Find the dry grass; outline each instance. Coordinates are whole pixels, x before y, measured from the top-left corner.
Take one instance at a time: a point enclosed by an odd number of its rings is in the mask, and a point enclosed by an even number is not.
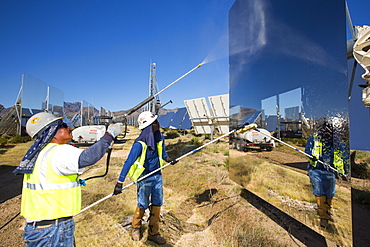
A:
[[[230,175],[235,173],[234,179],[236,180],[245,187],[263,197],[268,197],[267,191],[271,190],[278,191],[280,196],[287,196],[293,199],[303,201],[314,202],[311,191],[307,190],[308,178],[307,176],[279,166],[266,162],[254,157],[245,156],[241,157],[230,157]]]
[[[230,191],[218,192],[222,199],[230,193],[238,195],[240,192],[235,185],[225,182],[227,177],[227,171],[225,167],[225,160],[228,159],[227,152],[228,148],[227,139],[215,145],[210,145],[200,151],[181,160],[176,165],[163,169],[164,187],[164,199],[163,212],[174,210],[184,210],[188,207],[179,206],[189,198],[196,198],[200,194],[208,190],[212,191],[215,187],[219,188],[222,184],[231,187]],[[121,222],[124,217],[132,215],[136,204],[136,184],[126,189],[118,196],[114,196],[75,217],[77,222],[76,233],[77,246],[147,246],[146,241],[133,242],[130,238],[130,232],[122,228]],[[182,233],[183,237],[176,246],[243,246],[246,236],[242,234],[248,234],[255,244],[259,242],[262,244],[252,246],[267,246],[261,243],[267,243],[272,247],[274,240],[268,237],[269,233],[264,231],[256,226],[244,225],[236,229],[234,223],[236,214],[243,213],[236,211],[228,211],[225,220],[219,219],[215,227],[208,228],[202,233]],[[87,186],[83,188],[83,208],[113,192],[114,185],[125,159],[138,132],[131,129],[126,143],[119,148],[114,150],[118,158],[112,160],[108,177],[89,180]],[[171,157],[175,158],[195,148],[206,141],[200,136],[194,142],[194,136],[188,135],[166,140],[167,150]],[[95,166],[100,168],[91,168],[85,176],[104,173],[105,159],[103,159]],[[207,212],[202,208],[194,211],[196,218],[211,217],[214,211]],[[198,222],[198,227],[206,226],[206,222]],[[191,207],[188,211],[184,214],[191,214]],[[186,220],[180,216],[179,221]],[[213,240],[208,238],[214,234]],[[216,239],[221,245],[216,244]],[[119,151],[123,155],[117,155]],[[217,224],[222,224],[222,228]],[[203,234],[207,234],[206,238]]]
[[[321,228],[318,223],[316,211],[315,199],[312,194],[311,185],[307,175],[268,162],[246,154],[239,156],[235,156],[231,155],[229,164],[230,178],[267,201],[306,225],[327,237],[329,239],[337,243],[346,246],[351,246],[351,236],[352,232],[351,225],[347,222],[351,222],[351,192],[348,186],[337,186],[337,192],[333,201],[333,209],[337,222],[334,229],[328,231]]]
[[[161,224],[163,235],[170,244],[165,246],[231,246],[296,246],[288,236],[287,232],[272,222],[269,218],[249,204],[246,200],[240,197],[241,187],[229,179],[228,172],[229,158],[229,152],[227,138],[210,145],[178,162],[176,165],[167,167],[163,170],[164,186],[164,204],[162,208],[165,215],[171,214],[178,216],[177,221],[180,225],[171,225],[168,229],[168,220]],[[75,216],[76,226],[75,237],[77,246],[156,246],[146,242],[145,237],[141,241],[133,242],[130,237],[130,232],[122,226],[122,219],[132,215],[136,206],[136,184],[124,190],[121,195],[113,196],[91,208]],[[86,187],[82,187],[82,198],[83,208],[112,193],[123,164],[139,131],[135,128],[130,128],[125,143],[114,143],[108,175],[104,177],[88,180]],[[191,134],[166,139],[167,150],[172,158],[178,157],[209,141],[203,136],[195,136]],[[10,158],[0,157],[0,162],[10,162],[15,159],[13,166],[17,165],[31,143],[19,145],[18,151],[8,149],[6,153]],[[105,173],[106,159],[105,157],[96,164],[87,168],[81,179]],[[252,176],[256,178],[257,167],[248,167],[249,171],[240,170],[243,179]],[[261,180],[272,190],[283,191],[274,181]],[[276,172],[282,176],[289,177],[289,173],[273,168],[271,172]],[[253,159],[254,163],[262,167],[268,165]],[[182,229],[175,234],[171,233],[171,229]],[[290,195],[298,198],[302,195]],[[18,157],[14,156],[12,152],[17,153]],[[240,165],[249,160],[244,160]],[[128,178],[125,184],[130,182]],[[193,227],[198,230],[192,231]],[[176,136],[172,131],[171,135]],[[283,193],[288,194],[289,190]]]
[[[14,166],[17,167],[25,154],[29,148],[33,143],[32,141],[26,143],[12,144],[8,144],[3,147],[0,147],[0,165]]]

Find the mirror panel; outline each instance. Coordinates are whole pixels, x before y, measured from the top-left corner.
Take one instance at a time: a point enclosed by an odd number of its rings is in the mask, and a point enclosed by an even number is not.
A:
[[[259,0],[236,0],[229,13],[230,115],[230,127],[234,128],[243,123],[256,123],[260,132],[242,136],[233,136],[229,170],[230,177],[249,191],[316,232],[339,245],[348,246],[352,245],[351,208],[351,196],[349,183],[340,179],[331,179],[336,182],[335,191],[328,192],[328,199],[333,192],[331,212],[335,215],[336,223],[331,223],[325,228],[321,227],[317,209],[321,199],[314,195],[307,169],[309,158],[304,153],[310,137],[320,138],[315,147],[322,145],[324,153],[332,150],[333,156],[322,163],[313,163],[316,171],[321,166],[328,169],[331,175],[349,172],[348,98],[345,20],[345,0],[315,1],[304,1],[294,2],[286,0],[279,1]],[[334,163],[334,150],[338,150],[336,154],[340,153],[341,164],[332,169],[325,165]],[[324,130],[330,132],[330,136]]]

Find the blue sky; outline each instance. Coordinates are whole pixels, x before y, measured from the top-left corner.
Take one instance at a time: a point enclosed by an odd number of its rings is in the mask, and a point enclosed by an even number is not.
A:
[[[84,100],[93,104],[97,109],[101,106],[108,110],[115,111],[131,108],[148,97],[150,62],[157,63],[157,73],[158,89],[163,88],[196,66],[210,56],[217,59],[212,62],[206,63],[160,95],[162,102],[173,101],[166,108],[185,107],[182,100],[228,93],[227,25],[228,11],[235,0],[216,1],[218,0],[200,1],[193,0],[179,1],[168,0],[156,1],[80,0],[76,1],[65,0],[60,1],[16,1],[0,0],[0,86],[0,103],[7,107],[14,105],[21,83],[21,77],[24,72],[64,91],[64,101],[73,102]]]
[[[143,1],[94,0],[32,1],[18,0],[14,1],[0,0],[0,103],[7,107],[14,105],[21,83],[21,74],[27,73],[63,91],[65,101],[72,102],[84,100],[93,104],[97,109],[101,106],[108,110],[115,111],[131,108],[147,97],[150,68],[150,62],[157,63],[157,79],[160,90],[203,61],[209,61],[160,95],[162,102],[174,101],[165,108],[185,107],[182,100],[228,93],[228,60],[227,56],[228,12],[234,0]],[[368,14],[369,0],[347,0],[354,25],[370,24],[370,18]]]

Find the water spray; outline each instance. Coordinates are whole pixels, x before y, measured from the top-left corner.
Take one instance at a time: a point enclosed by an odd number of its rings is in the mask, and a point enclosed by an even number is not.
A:
[[[234,129],[227,133],[203,145],[179,157],[175,159],[176,162],[190,155],[219,140],[235,132],[242,133],[252,129],[254,129],[258,126],[255,124],[250,124],[250,125],[238,127],[239,128]],[[135,184],[153,174],[161,170],[170,165],[172,165],[171,163],[167,163],[161,167],[139,178],[136,182],[132,182],[122,188],[121,191],[122,191],[131,186]],[[112,193],[90,205],[82,209],[78,214],[79,214],[107,199],[113,196],[114,194]],[[197,66],[200,68],[201,64]],[[191,71],[187,72],[190,73]]]

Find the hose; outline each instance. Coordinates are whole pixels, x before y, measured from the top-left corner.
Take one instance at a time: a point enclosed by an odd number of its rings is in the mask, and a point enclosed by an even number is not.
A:
[[[107,175],[109,170],[110,158],[112,150],[112,147],[109,147],[107,151],[107,152],[106,169],[104,174],[90,177],[87,178],[82,180],[79,180],[80,184],[86,186],[86,181],[94,178],[98,178],[103,177]]]

